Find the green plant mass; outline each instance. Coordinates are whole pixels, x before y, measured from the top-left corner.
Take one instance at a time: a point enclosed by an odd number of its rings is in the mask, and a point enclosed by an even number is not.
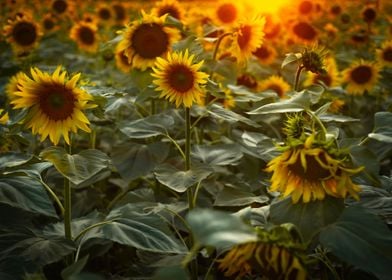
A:
[[[0,280],[59,279],[107,279],[198,280],[227,279],[262,280],[351,279],[390,280],[392,270],[392,1],[286,0],[263,1],[199,0],[114,1],[104,0],[2,0],[0,6]]]

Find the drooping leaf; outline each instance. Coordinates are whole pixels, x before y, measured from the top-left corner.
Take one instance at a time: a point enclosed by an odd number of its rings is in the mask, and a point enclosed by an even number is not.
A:
[[[344,208],[344,204],[342,199],[339,199],[327,197],[321,201],[314,201],[306,203],[301,203],[293,204],[291,199],[289,196],[288,198],[272,203],[270,207],[270,218],[271,222],[276,224],[291,223],[297,226],[303,237],[307,241],[311,239],[313,235],[319,231],[324,227],[336,221]]]
[[[324,122],[329,122],[344,123],[357,122],[361,120],[359,119],[353,118],[349,116],[340,115],[330,114],[323,114],[319,116],[320,120]]]
[[[209,166],[205,165],[198,165],[194,164],[190,170],[186,171],[180,170],[173,166],[168,164],[164,164],[157,167],[154,172],[157,180],[164,185],[173,190],[177,192],[184,192],[190,187],[206,178],[211,174],[213,170]]]
[[[212,166],[216,165],[219,166],[224,166],[232,164],[233,165],[238,164],[239,160],[241,159],[243,155],[241,151],[240,146],[236,144],[221,144],[217,145],[203,145],[205,146],[197,145],[193,145],[192,157],[197,159],[204,163],[208,164]]]
[[[245,117],[230,110],[226,109],[219,105],[215,104],[214,104],[207,108],[208,109],[208,113],[213,116],[217,118],[230,123],[234,123],[241,122],[250,126],[255,127],[255,128],[260,127],[260,125],[253,121]]]
[[[174,119],[170,115],[164,114],[160,114],[158,115],[154,115],[141,119],[129,122],[122,123],[120,127],[120,131],[130,138],[135,139],[142,139],[155,136],[167,134],[168,130],[174,125]]]
[[[33,178],[37,180],[42,180],[42,178],[41,173],[53,165],[49,162],[40,162],[38,163],[30,164],[30,165],[19,168],[13,169],[3,173],[6,174],[15,174],[13,175],[21,174],[25,175],[31,178]]]
[[[21,165],[28,162],[28,161],[32,159],[33,156],[31,155],[18,153],[16,152],[5,152],[7,153],[2,153],[0,159],[0,170],[7,168],[10,168]]]
[[[302,58],[302,54],[300,53],[288,53],[283,61],[281,65],[281,68],[283,68],[287,66],[289,64],[300,61]]]
[[[236,189],[234,188],[226,187],[218,194],[214,203],[215,206],[240,206],[249,205],[253,203],[258,203],[262,204],[267,202],[270,199],[266,196],[257,196],[252,193]]]
[[[37,181],[25,176],[15,176],[13,177],[4,177],[0,178],[0,203],[2,203],[34,213],[58,218],[52,202],[49,198],[46,192],[44,187]]]
[[[373,132],[368,134],[368,137],[374,139],[378,141],[389,143],[392,143],[392,129],[390,123],[391,125],[392,119],[392,113],[390,112],[378,112],[375,114],[374,127]]]
[[[46,149],[41,152],[40,156],[44,159],[52,163],[56,168],[62,175],[70,180],[74,185],[79,185],[91,179],[96,176],[101,172],[107,171],[110,167],[110,158],[104,153],[98,150],[90,149],[82,151],[78,154],[69,155],[63,148],[53,146]]]
[[[218,249],[226,249],[234,245],[242,243],[251,242],[257,240],[257,236],[254,230],[243,222],[239,217],[224,212],[208,209],[195,209],[188,213],[186,219],[188,222],[196,242],[201,246],[212,246]]]
[[[259,158],[267,162],[276,156],[280,153],[276,148],[274,140],[267,136],[263,134],[254,132],[248,132],[246,131],[241,134],[241,136],[238,140],[242,147],[242,151],[245,153],[257,158]]]
[[[363,208],[355,207],[349,207],[344,210],[342,214],[336,222],[330,225],[321,232],[320,237],[320,242],[336,256],[340,259],[361,269],[374,274],[381,280],[388,280],[392,274],[392,233],[384,223],[375,215],[370,213]]]
[[[148,174],[160,163],[165,159],[169,152],[169,148],[167,143],[157,142],[156,143],[148,144],[147,145],[135,143],[127,143],[113,148],[112,160],[119,173],[124,180],[129,181],[134,179]]]

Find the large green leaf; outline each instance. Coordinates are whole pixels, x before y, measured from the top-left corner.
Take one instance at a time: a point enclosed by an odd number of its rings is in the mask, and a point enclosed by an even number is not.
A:
[[[160,163],[166,158],[169,152],[169,147],[167,143],[159,142],[154,143],[146,145],[135,143],[127,143],[113,148],[112,160],[117,170],[123,179],[129,182],[137,178],[148,174]]]
[[[168,164],[164,164],[157,167],[154,172],[157,180],[164,185],[173,190],[177,192],[185,192],[188,188],[197,183],[208,177],[212,173],[212,169],[207,165],[198,165],[194,164],[190,170],[186,171],[180,170],[173,166]]]
[[[157,215],[151,213],[147,214],[135,212],[131,206],[126,205],[118,209],[113,210],[106,218],[108,220],[114,220],[114,221],[99,228],[100,237],[114,241],[124,245],[128,245],[145,251],[164,253],[174,253],[181,254],[186,253],[186,248],[177,240],[164,222],[162,218]]]
[[[213,104],[208,108],[208,113],[213,116],[224,121],[231,123],[236,123],[241,122],[250,126],[255,127],[255,128],[260,127],[260,125],[253,121],[239,114],[227,109],[223,108],[221,105]]]
[[[16,176],[12,177],[4,177],[0,178],[0,203],[2,203],[34,213],[46,215],[46,216],[57,217],[57,215],[52,202],[49,198],[46,192],[44,187],[37,181],[25,176]]]
[[[357,166],[363,166],[366,168],[360,173],[364,173],[367,176],[372,179],[372,183],[378,183],[379,180],[378,177],[380,167],[379,162],[376,155],[367,146],[359,145],[355,145],[357,146],[352,146],[350,150],[350,155],[353,163]]]
[[[4,169],[5,168],[10,168],[21,165],[28,162],[34,156],[30,155],[13,152],[8,152],[6,153],[2,153],[0,157],[0,170]]]
[[[221,191],[219,192],[214,203],[215,206],[240,206],[249,205],[253,203],[258,203],[262,204],[267,202],[270,199],[266,196],[257,196],[252,193],[237,189],[228,187],[226,187]]]
[[[263,134],[254,132],[249,132],[245,131],[240,136],[237,141],[241,144],[243,152],[257,158],[259,158],[267,162],[272,159],[280,153],[276,148],[276,145],[273,139]]]
[[[204,163],[208,164],[212,166],[216,165],[219,166],[233,165],[238,164],[243,155],[241,151],[240,146],[236,144],[219,144],[217,145],[203,145],[205,146],[197,145],[193,146],[192,154],[193,158],[197,159]]]
[[[293,204],[291,199],[289,196],[288,198],[272,203],[270,207],[270,218],[271,222],[276,224],[291,223],[298,227],[305,241],[309,241],[313,235],[320,231],[324,227],[336,221],[344,208],[343,199],[339,199],[327,197],[321,201],[315,201],[307,203],[301,203]]]
[[[340,218],[334,223],[330,225],[321,232],[320,237],[320,242],[336,256],[342,260],[364,270],[374,274],[381,280],[391,279],[392,271],[392,233],[382,221],[375,215],[370,213],[363,208],[355,207],[348,207],[343,212]]]
[[[374,127],[373,132],[368,134],[368,137],[374,139],[378,141],[389,143],[392,143],[392,129],[391,125],[392,119],[392,113],[390,112],[378,112],[375,114]]]
[[[224,212],[208,209],[195,209],[188,213],[186,218],[192,231],[194,238],[198,245],[203,246],[212,246],[218,249],[227,249],[234,245],[253,241],[257,240],[257,236],[253,228],[247,225],[238,217]]]
[[[98,150],[90,149],[82,151],[78,154],[69,155],[63,148],[54,146],[46,149],[41,152],[40,156],[44,159],[52,163],[61,174],[65,177],[69,179],[72,183],[76,185],[80,185],[86,181],[90,181],[101,172],[109,171],[108,170],[110,167],[110,158],[104,153]]]
[[[154,115],[141,119],[121,124],[120,131],[130,138],[135,139],[142,139],[155,136],[167,134],[167,131],[173,126],[175,122],[173,118],[169,115],[165,114],[160,114],[158,115]]]

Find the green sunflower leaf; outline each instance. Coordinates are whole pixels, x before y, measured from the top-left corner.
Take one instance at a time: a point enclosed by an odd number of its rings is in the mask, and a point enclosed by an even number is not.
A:
[[[195,209],[188,213],[186,218],[192,231],[196,243],[200,246],[212,246],[221,250],[226,249],[238,244],[255,241],[257,240],[257,235],[253,228],[247,225],[238,217],[225,212],[207,209]]]
[[[258,203],[263,204],[265,203],[270,199],[266,196],[257,196],[250,192],[248,192],[241,190],[229,187],[225,187],[222,191],[219,192],[214,203],[215,206],[242,206],[249,205],[253,203]]]
[[[392,129],[391,125],[392,119],[392,113],[390,112],[378,112],[375,114],[374,127],[373,132],[368,134],[368,137],[376,140],[382,142],[388,143],[392,143]]]
[[[207,146],[195,145],[193,147],[192,153],[192,157],[199,160],[204,163],[206,163],[212,166],[216,165],[219,166],[234,165],[238,164],[243,155],[241,151],[240,146],[236,144],[222,144],[220,145],[212,145]]]
[[[342,214],[336,222],[323,229],[320,235],[320,242],[336,256],[340,259],[361,269],[374,274],[381,280],[388,280],[392,274],[392,233],[385,224],[381,221],[379,217],[370,213],[363,208],[355,207],[349,207],[344,210]]]
[[[161,114],[157,115],[153,115],[142,119],[124,123],[119,127],[120,131],[130,138],[135,139],[142,139],[167,134],[167,130],[174,125],[175,121],[172,117],[166,114]]]
[[[300,53],[288,53],[283,61],[281,65],[281,68],[283,68],[290,64],[301,60],[302,58],[302,54]]]
[[[207,165],[198,165],[194,164],[190,170],[186,171],[180,170],[173,166],[168,164],[164,164],[157,167],[154,172],[157,180],[164,185],[173,190],[177,192],[184,192],[190,187],[206,178],[213,172],[212,168]]]

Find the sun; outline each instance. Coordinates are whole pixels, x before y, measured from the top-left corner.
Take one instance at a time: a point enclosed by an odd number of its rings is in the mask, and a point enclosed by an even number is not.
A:
[[[256,12],[267,13],[273,13],[278,12],[280,8],[281,8],[285,5],[290,5],[293,1],[287,0],[276,0],[272,1],[268,0],[247,0],[247,4],[252,7],[253,7]]]

